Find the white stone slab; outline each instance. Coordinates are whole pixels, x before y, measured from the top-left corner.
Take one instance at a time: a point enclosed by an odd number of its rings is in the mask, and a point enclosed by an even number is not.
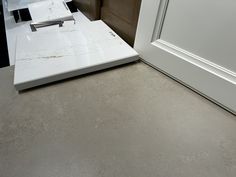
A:
[[[31,33],[33,33],[30,28],[30,23],[33,21],[31,21],[16,23],[13,16],[7,9],[7,4],[6,0],[2,0],[3,7],[4,13],[4,17],[5,27],[6,33],[7,43],[9,58],[10,65],[14,65],[15,63],[16,42],[16,37],[19,35]],[[77,24],[81,25],[85,23],[90,23],[90,20],[79,11],[75,13],[73,13],[73,16]],[[38,29],[38,31],[46,31],[51,29],[49,28],[40,28],[42,29]],[[52,27],[50,28],[55,28],[53,27]]]
[[[95,71],[126,63],[138,60],[138,55],[136,51],[127,44],[106,25],[101,21],[97,21],[81,25],[74,25],[74,28],[58,28],[58,30],[40,33],[33,33],[26,35],[22,35],[17,38],[16,56],[15,71],[14,84],[17,90],[21,90],[59,80]]]
[[[73,19],[73,18],[72,14],[67,5],[63,0],[45,0],[47,1],[42,1],[34,3],[29,4],[28,7],[33,23],[40,23],[44,22],[60,20],[64,21],[68,19]]]
[[[7,0],[7,7],[8,11],[12,11],[22,9],[27,8],[28,5],[32,3],[40,2],[41,1],[45,1],[43,0]],[[64,0],[67,2],[73,1],[71,0]]]

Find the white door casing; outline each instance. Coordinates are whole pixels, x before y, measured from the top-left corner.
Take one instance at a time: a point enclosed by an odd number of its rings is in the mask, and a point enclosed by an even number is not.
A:
[[[142,2],[134,47],[138,52],[143,60],[156,68],[160,70],[217,103],[236,114],[236,26],[236,22],[235,18],[236,14],[236,2],[229,0],[222,1],[210,0],[207,1],[203,0],[143,0]]]

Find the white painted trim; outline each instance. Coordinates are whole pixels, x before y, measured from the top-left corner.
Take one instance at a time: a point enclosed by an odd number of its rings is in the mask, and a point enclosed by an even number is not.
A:
[[[152,44],[167,52],[171,53],[185,60],[186,61],[191,63],[221,77],[225,79],[234,84],[236,84],[236,73],[225,68],[201,57],[187,51],[172,44],[161,39],[161,33],[167,10],[169,2],[169,0],[160,0],[157,16],[155,25],[152,38]]]
[[[165,0],[149,0],[147,1],[142,1],[138,25],[136,35],[134,48],[136,49],[142,59],[143,58],[147,64],[148,63],[165,73],[168,73],[168,75],[204,96],[230,111],[236,114],[236,73],[229,70],[225,68],[175,46],[167,42],[160,39],[161,28],[165,15],[165,11],[169,12],[164,5]],[[161,13],[157,11],[161,8]]]
[[[160,2],[157,16],[155,25],[152,38],[152,42],[157,41],[155,40],[160,39],[162,29],[165,18],[166,12],[168,7],[169,1],[170,0],[160,0]]]
[[[152,43],[154,45],[161,49],[178,57],[196,66],[208,71],[209,72],[218,76],[232,83],[232,84],[236,84],[236,73],[223,67],[201,57],[187,51],[174,45],[160,39]]]

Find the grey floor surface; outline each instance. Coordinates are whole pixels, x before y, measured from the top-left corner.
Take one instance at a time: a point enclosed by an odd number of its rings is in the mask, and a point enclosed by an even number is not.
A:
[[[236,117],[192,91],[143,63],[135,63],[114,69],[32,89],[18,94],[12,85],[13,79],[13,68],[0,69],[0,177],[236,177]]]

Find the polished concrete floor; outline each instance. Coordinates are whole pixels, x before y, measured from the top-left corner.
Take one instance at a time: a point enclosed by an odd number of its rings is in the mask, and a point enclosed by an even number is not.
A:
[[[13,68],[5,68],[0,70],[0,160],[0,177],[236,177],[236,117],[213,103],[143,63],[135,63],[113,69],[36,88],[18,94],[12,85],[13,73]]]

